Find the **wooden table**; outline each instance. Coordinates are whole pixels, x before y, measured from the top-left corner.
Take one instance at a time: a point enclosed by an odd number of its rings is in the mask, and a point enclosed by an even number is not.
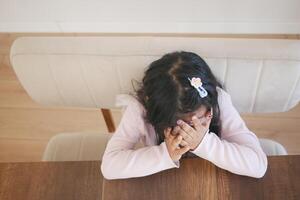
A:
[[[136,199],[140,200],[145,199],[158,199],[165,200],[170,199],[174,200],[179,199],[236,199],[241,200],[252,199],[300,199],[300,155],[290,155],[288,156],[274,156],[268,157],[269,163],[268,170],[266,174],[263,178],[259,179],[236,175],[216,167],[209,162],[200,158],[192,158],[181,160],[181,168],[167,170],[147,177],[122,180],[113,180],[109,181],[104,179],[100,172],[100,162],[94,161],[70,162],[46,162],[24,163],[0,163],[0,200],[51,199],[51,200],[62,199],[86,199],[90,200],[99,199],[110,200],[114,199],[119,200]]]

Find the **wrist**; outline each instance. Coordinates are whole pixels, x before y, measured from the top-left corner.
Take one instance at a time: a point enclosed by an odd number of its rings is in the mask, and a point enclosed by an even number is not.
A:
[[[198,149],[196,148],[200,145],[201,141],[200,139],[200,141],[195,147],[190,149],[190,151],[194,151],[196,149]]]
[[[193,151],[198,148],[198,147],[201,143],[204,137],[209,131],[209,129],[203,134],[202,135],[202,136],[199,141],[195,147],[190,149],[190,151]]]

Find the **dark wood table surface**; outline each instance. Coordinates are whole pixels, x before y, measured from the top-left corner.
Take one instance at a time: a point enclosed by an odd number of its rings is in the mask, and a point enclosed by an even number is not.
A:
[[[252,199],[300,199],[300,155],[290,155],[288,156],[272,156],[268,157],[269,163],[267,173],[263,178],[259,179],[236,175],[221,169],[215,166],[209,162],[200,158],[189,158],[181,160],[181,165],[179,169],[171,169],[152,175],[140,178],[135,178],[120,180],[105,180],[101,174],[99,161],[59,162],[5,163],[0,163],[0,200],[24,200],[47,199],[51,200],[62,199],[85,199],[92,200],[97,199],[110,200],[114,199],[118,200],[149,199],[149,200],[158,199],[165,200],[170,199],[174,200],[179,199],[236,199],[241,200]]]

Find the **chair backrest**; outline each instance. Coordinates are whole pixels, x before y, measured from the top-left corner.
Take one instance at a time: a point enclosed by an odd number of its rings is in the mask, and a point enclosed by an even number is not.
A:
[[[15,40],[12,46],[10,57],[11,63],[21,83],[30,96],[40,104],[54,106],[85,107],[110,108],[115,107],[115,98],[117,94],[132,92],[132,80],[141,80],[145,68],[153,61],[166,53],[181,50],[195,52],[204,58],[232,98],[234,104],[239,112],[247,113],[258,112],[281,112],[286,111],[298,104],[300,97],[300,40],[266,39],[237,39],[186,37],[160,37],[106,36],[98,36],[96,37],[22,37]]]

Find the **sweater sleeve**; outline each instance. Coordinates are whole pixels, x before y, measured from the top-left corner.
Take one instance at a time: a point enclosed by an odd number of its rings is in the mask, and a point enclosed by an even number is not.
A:
[[[164,142],[159,145],[143,147],[144,148],[134,149],[135,144],[139,142],[140,138],[145,134],[146,130],[142,112],[143,111],[137,100],[131,100],[125,110],[120,123],[116,131],[111,138],[108,143],[102,159],[101,169],[103,176],[107,179],[118,179],[144,176],[156,173],[157,172],[171,168],[179,168],[179,162],[174,162],[169,155],[165,142]]]
[[[237,110],[233,106],[230,95],[220,88],[219,98],[220,118],[222,124],[221,133],[221,139],[214,132],[207,132],[199,145],[192,153],[198,156],[208,160],[215,164],[217,166],[236,174],[259,178],[263,177],[267,169],[267,158],[261,147],[256,135],[247,128],[244,121],[240,116]]]

